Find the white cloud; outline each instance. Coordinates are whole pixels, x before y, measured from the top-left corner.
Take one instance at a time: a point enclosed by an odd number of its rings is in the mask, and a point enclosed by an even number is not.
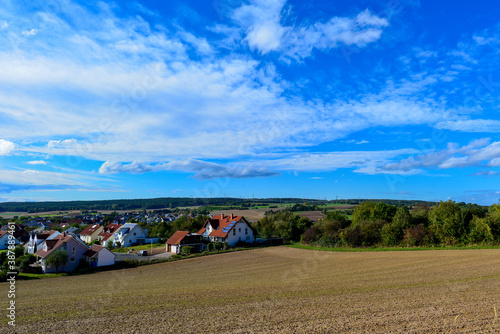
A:
[[[27,164],[34,165],[47,165],[47,162],[43,160],[37,160],[35,161],[28,161]]]
[[[243,178],[266,177],[277,176],[280,174],[264,167],[245,167],[232,164],[224,165],[191,159],[190,160],[174,161],[168,163],[156,164],[146,164],[139,162],[133,162],[128,164],[112,161],[106,161],[99,169],[99,174],[108,174],[127,173],[138,174],[150,172],[156,172],[166,170],[171,170],[195,173],[193,178],[200,179],[231,178]]]
[[[9,155],[16,147],[16,145],[12,142],[2,139],[0,139],[0,156],[5,155]]]
[[[67,148],[73,146],[77,143],[77,140],[75,139],[67,139],[65,140],[50,140],[47,145],[47,146],[49,149],[60,148]]]
[[[341,44],[362,47],[379,39],[382,33],[382,28],[389,26],[388,20],[372,14],[366,10],[351,18],[345,17],[334,17],[325,23],[317,22],[311,25],[303,26],[283,26],[281,22],[283,17],[282,15],[286,1],[255,0],[236,9],[232,12],[231,17],[246,33],[245,39],[251,49],[256,49],[264,54],[274,51],[280,51],[285,57],[300,60],[310,56],[314,48],[323,51],[337,47]]]
[[[8,27],[10,25],[5,21],[1,22],[0,20],[0,29],[4,29]]]
[[[33,36],[37,34],[38,33],[38,29],[30,29],[32,30],[23,31],[22,34],[26,36]]]
[[[493,167],[500,166],[500,142],[489,143],[489,139],[480,139],[474,141],[467,145],[460,147],[455,144],[449,143],[447,149],[418,155],[403,159],[397,162],[393,162],[377,166],[373,171],[376,173],[402,174],[421,172],[423,168],[437,168],[441,169],[460,168],[478,166],[482,166]]]
[[[500,120],[482,119],[468,119],[466,120],[459,120],[439,122],[436,127],[440,129],[445,129],[453,131],[468,132],[483,132],[496,133],[500,132]]]

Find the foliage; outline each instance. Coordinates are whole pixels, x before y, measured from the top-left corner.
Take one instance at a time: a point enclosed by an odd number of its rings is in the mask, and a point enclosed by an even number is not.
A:
[[[397,209],[395,206],[380,202],[379,203],[375,203],[371,201],[367,201],[362,203],[354,209],[352,221],[355,226],[360,222],[367,221],[371,221],[373,222],[378,221],[391,222],[393,217],[395,214]]]
[[[422,245],[423,241],[426,236],[425,227],[423,224],[418,224],[417,226],[411,227],[405,229],[403,240],[407,247],[408,246],[418,246]]]
[[[491,229],[487,222],[485,218],[481,218],[474,216],[470,222],[469,227],[468,242],[473,243],[488,242],[493,240],[493,236],[491,232]]]
[[[404,236],[405,229],[409,227],[411,219],[410,213],[408,211],[405,207],[399,207],[396,212],[391,223],[385,224],[382,228],[382,240],[384,245],[391,246],[395,246],[399,244],[402,240]]]
[[[271,215],[266,216],[256,222],[253,226],[261,237],[267,238],[272,237],[281,237],[286,240],[299,241],[302,234],[313,224],[308,218],[299,216],[288,210],[276,211]]]
[[[24,254],[24,247],[20,245],[19,245],[15,247],[14,252],[16,258],[19,258],[23,256]]]
[[[431,230],[436,236],[441,243],[450,244],[456,244],[462,241],[466,236],[466,229],[464,223],[463,214],[459,206],[453,201],[450,200],[445,202],[441,201],[440,204],[432,209],[429,215],[431,225]]]
[[[383,225],[383,221],[372,222],[374,221],[362,221],[343,230],[340,236],[343,242],[348,245],[352,247],[367,246],[371,246],[375,245],[381,241],[381,228]]]
[[[46,259],[45,262],[47,266],[54,265],[56,270],[57,275],[58,271],[59,266],[63,265],[64,266],[68,261],[68,255],[66,251],[64,250],[58,250],[49,255]]]

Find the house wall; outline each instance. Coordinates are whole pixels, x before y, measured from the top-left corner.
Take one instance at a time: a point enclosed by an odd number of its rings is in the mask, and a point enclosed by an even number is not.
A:
[[[227,240],[228,245],[233,246],[239,241],[244,241],[249,243],[253,243],[254,240],[253,231],[243,220],[241,220],[236,224],[235,224],[232,230],[228,233]],[[232,232],[235,231],[235,234]],[[246,233],[245,231],[246,228]]]
[[[58,268],[60,272],[66,272],[73,271],[79,264],[80,260],[84,258],[83,254],[88,250],[75,240],[69,240],[69,241],[54,251],[55,252],[59,250],[65,250],[68,255],[68,261],[65,265]],[[45,273],[55,273],[57,269],[53,266],[49,267],[45,266],[45,259],[42,259],[42,271]],[[73,253],[73,247],[75,247],[75,253]]]
[[[105,227],[101,226],[91,235],[81,235],[80,233],[80,239],[84,241],[86,243],[91,243],[95,240],[98,240],[99,237],[98,234],[101,233],[104,228]]]
[[[107,249],[105,248],[98,252],[97,257],[97,266],[99,267],[103,266],[107,266],[115,264],[115,255]]]
[[[146,235],[136,224],[129,232],[125,237],[123,247],[128,247],[135,243],[137,243],[137,239],[142,239],[146,238]]]
[[[4,250],[8,248],[9,244],[8,245],[9,237],[9,233],[6,234],[0,238],[0,250]],[[18,239],[14,238],[14,244],[17,245],[20,243]]]
[[[171,249],[170,252],[176,254],[179,246],[177,245],[171,245]]]

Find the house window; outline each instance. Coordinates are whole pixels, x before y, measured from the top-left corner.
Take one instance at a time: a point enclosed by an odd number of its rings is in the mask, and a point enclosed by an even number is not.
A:
[[[137,233],[134,233],[134,237],[136,234]]]
[[[71,259],[71,262],[74,262],[75,260],[75,258],[73,256]]]
[[[241,232],[241,228],[239,228],[239,232]]]
[[[236,235],[236,231],[237,230],[233,229],[233,235]]]
[[[248,233],[248,228],[245,228],[245,235],[249,234]]]
[[[74,246],[72,249],[72,255],[75,255],[76,253],[76,249]]]

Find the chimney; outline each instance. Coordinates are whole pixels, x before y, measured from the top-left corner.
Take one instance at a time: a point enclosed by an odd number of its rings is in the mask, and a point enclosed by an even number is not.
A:
[[[231,213],[230,217],[230,221],[234,220],[233,219],[233,214]]]

